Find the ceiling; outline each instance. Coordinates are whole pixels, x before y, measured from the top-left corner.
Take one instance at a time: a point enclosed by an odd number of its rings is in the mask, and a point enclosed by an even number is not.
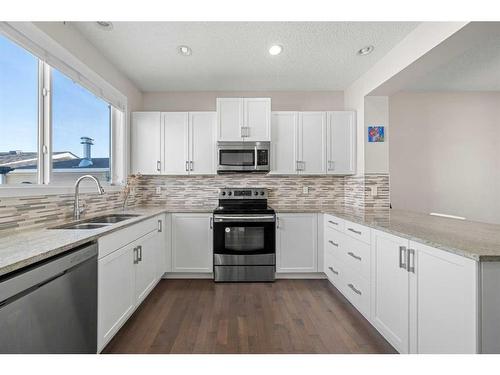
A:
[[[416,76],[401,87],[402,90],[415,91],[500,91],[500,22],[472,22],[456,34],[450,39],[456,39],[456,43],[460,44],[460,51],[452,54],[446,47],[446,42],[436,48],[436,54],[442,55],[441,62],[423,74]]]
[[[112,31],[101,30],[94,22],[73,22],[76,28],[142,91],[256,90],[343,90],[365,72],[419,24],[415,22],[114,22]],[[283,52],[277,56],[271,56],[267,51],[272,44],[283,45]],[[178,45],[189,45],[192,49],[192,56],[182,56],[177,51]],[[358,56],[356,52],[367,45],[372,45],[376,48],[370,55]]]

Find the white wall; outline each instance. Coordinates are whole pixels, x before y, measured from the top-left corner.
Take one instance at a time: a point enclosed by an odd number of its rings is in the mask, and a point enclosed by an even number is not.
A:
[[[149,111],[216,111],[216,97],[270,97],[272,102],[272,111],[314,111],[337,110],[343,110],[344,106],[343,91],[190,91],[185,92],[145,92],[143,95],[143,103],[142,110]]]
[[[365,173],[389,173],[389,138],[390,134],[389,127],[389,98],[385,96],[366,96],[364,103],[364,117],[365,125],[364,129],[365,155]],[[368,142],[368,126],[384,126],[385,142]]]
[[[394,208],[404,209],[428,213],[437,212],[461,216],[471,220],[496,223],[500,223],[500,135],[500,92],[459,92],[447,93],[425,92],[414,93],[402,92],[390,97],[389,101],[391,130],[389,160],[391,184],[391,201]]]
[[[357,80],[348,87],[344,92],[344,99],[346,110],[356,110],[357,114],[357,174],[363,174],[365,171],[365,160],[371,159],[370,150],[365,150],[365,118],[364,97],[409,66],[466,25],[468,22],[425,22],[420,25],[410,33],[387,54]],[[370,167],[373,172],[378,172],[379,168],[372,164]],[[380,167],[380,172],[384,169]]]

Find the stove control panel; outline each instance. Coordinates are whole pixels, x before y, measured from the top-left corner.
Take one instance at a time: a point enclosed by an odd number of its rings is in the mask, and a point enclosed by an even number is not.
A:
[[[219,190],[219,199],[262,199],[268,199],[268,189],[264,188],[223,188]]]

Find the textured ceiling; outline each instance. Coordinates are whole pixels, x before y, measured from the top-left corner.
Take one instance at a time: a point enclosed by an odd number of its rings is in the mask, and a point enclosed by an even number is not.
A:
[[[417,22],[115,22],[112,31],[101,30],[92,22],[73,22],[84,36],[143,91],[238,90],[343,90],[366,71],[417,26]],[[283,45],[283,53],[278,56],[269,56],[268,47],[275,43]],[[375,51],[367,56],[357,56],[356,51],[367,45],[375,45]],[[180,45],[189,45],[194,52],[188,57],[179,55],[176,48]]]
[[[440,66],[425,76],[420,78],[406,87],[407,90],[428,91],[500,91],[500,23],[498,23],[497,32],[491,32],[483,38],[480,43],[472,45],[463,54]]]

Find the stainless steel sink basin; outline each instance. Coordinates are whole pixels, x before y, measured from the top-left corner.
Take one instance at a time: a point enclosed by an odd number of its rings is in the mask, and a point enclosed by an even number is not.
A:
[[[141,215],[127,214],[110,214],[81,221],[74,223],[70,223],[57,226],[48,229],[97,229],[101,228],[123,221],[136,217]]]
[[[116,223],[130,219],[138,216],[140,215],[126,214],[110,214],[112,215],[107,215],[94,218],[86,220],[83,222],[90,223],[104,223],[111,224]]]
[[[111,224],[99,223],[85,223],[79,222],[81,223],[72,223],[58,226],[50,228],[51,229],[88,229],[86,230],[93,229],[97,229],[105,227]]]

